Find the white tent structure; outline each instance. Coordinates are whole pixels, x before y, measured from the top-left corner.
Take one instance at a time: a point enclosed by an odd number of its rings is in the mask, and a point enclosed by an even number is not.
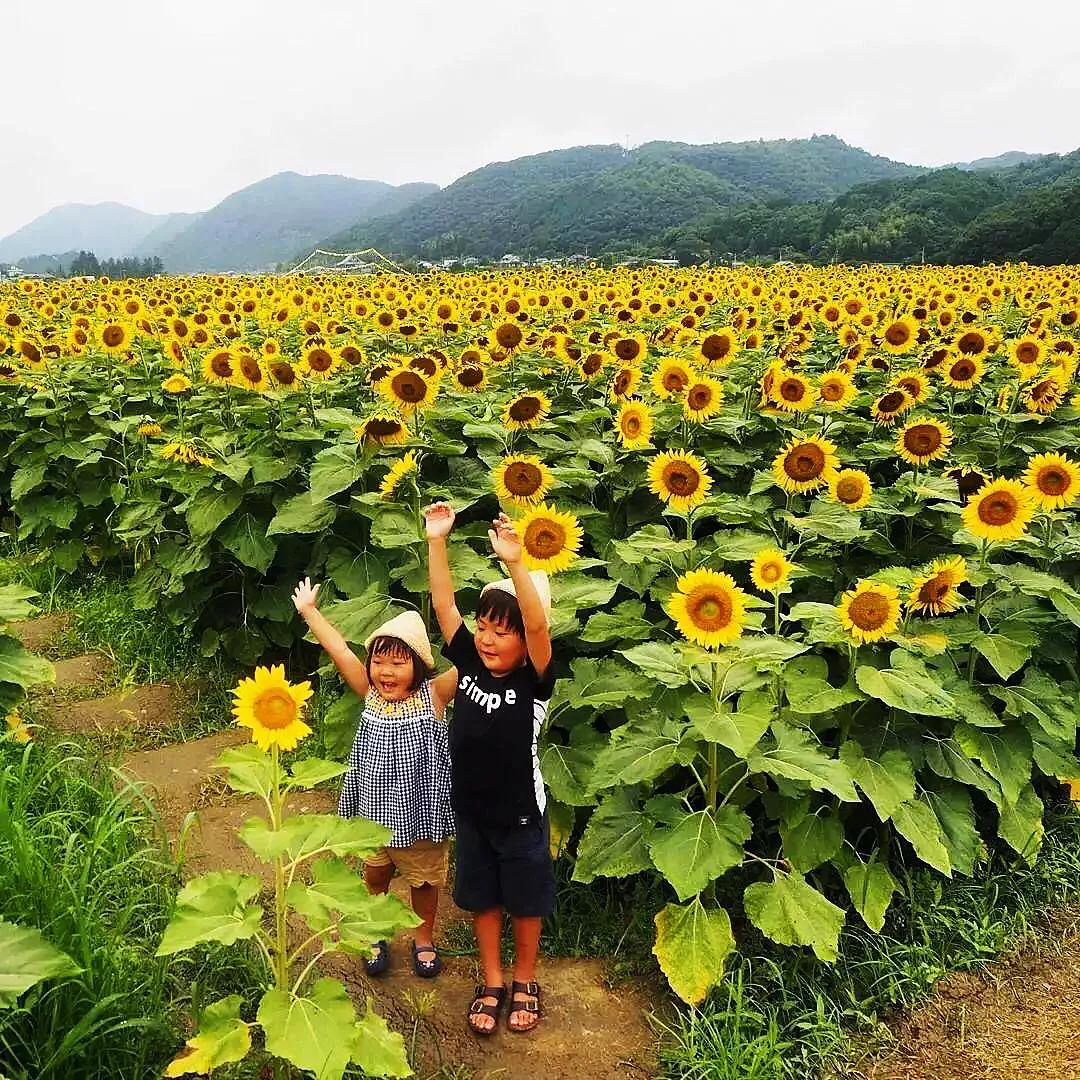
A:
[[[384,272],[405,273],[409,272],[373,248],[352,252],[334,252],[316,247],[309,255],[289,271],[290,273],[371,274]]]

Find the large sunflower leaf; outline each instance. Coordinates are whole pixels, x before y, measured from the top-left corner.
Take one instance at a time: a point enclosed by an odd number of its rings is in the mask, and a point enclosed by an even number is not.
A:
[[[272,563],[277,550],[277,544],[267,536],[267,522],[261,520],[250,513],[245,512],[227,521],[217,534],[217,540],[243,564],[264,575]]]
[[[744,693],[740,696],[737,709],[733,711],[729,703],[725,702],[715,705],[709,695],[703,694],[690,698],[684,705],[684,710],[698,735],[707,741],[723,745],[738,757],[745,758],[765,734],[775,715],[775,709],[771,703],[756,695]]]
[[[649,841],[649,849],[653,862],[672,886],[680,900],[684,901],[697,894],[728,870],[742,861],[744,844],[752,833],[752,822],[744,812],[732,806],[724,806],[714,811],[709,809],[686,814],[674,829],[656,830]]]
[[[941,824],[931,807],[918,799],[912,799],[897,808],[890,817],[894,827],[910,843],[921,860],[948,877],[952,877],[952,865]]]
[[[684,1001],[690,1004],[700,1003],[721,978],[726,958],[735,945],[727,912],[721,908],[706,909],[699,898],[685,905],[668,904],[655,916],[656,936],[653,952],[672,989]]]
[[[965,723],[959,723],[954,730],[953,736],[957,744],[966,755],[979,763],[999,784],[1006,803],[1013,804],[1030,777],[1033,755],[1031,739],[1026,730],[1018,723],[998,729],[980,729]]]
[[[312,882],[294,881],[286,891],[286,902],[306,919],[314,930],[323,930],[334,921],[335,912],[349,917],[355,931],[359,931],[359,923],[369,921],[379,929],[385,929],[388,920],[394,917],[395,923],[389,937],[397,930],[415,926],[421,921],[412,910],[396,897],[378,895],[374,896],[368,891],[360,874],[338,858],[319,859],[312,865]],[[377,936],[369,941],[380,940]]]
[[[331,502],[314,500],[310,492],[301,492],[284,501],[277,509],[276,514],[267,527],[265,536],[317,533],[325,529],[334,521],[337,514],[338,507]]]
[[[276,782],[284,778],[279,766],[276,779],[272,756],[253,744],[230,748],[222,752],[214,763],[214,767],[227,769],[227,784],[233,791],[244,794],[253,794],[269,799]]]
[[[781,821],[780,828],[784,857],[800,872],[807,873],[833,858],[843,845],[844,831],[842,824],[836,817],[823,813],[819,814],[809,813],[790,821]]]
[[[843,880],[853,905],[868,927],[876,933],[880,933],[884,925],[886,912],[897,889],[896,881],[887,866],[875,859],[865,863],[856,858],[843,872]]]
[[[257,1019],[264,1033],[267,1052],[315,1075],[316,1080],[340,1080],[354,1053],[358,1033],[354,1006],[341,983],[335,979],[323,978],[316,981],[309,996],[297,996],[282,990],[272,989],[264,994],[258,1010]]]
[[[1031,785],[1025,785],[1015,801],[1000,808],[998,834],[1030,865],[1034,865],[1042,844],[1044,834],[1043,813],[1043,804]]]
[[[182,1052],[165,1068],[164,1077],[178,1077],[189,1074],[207,1075],[220,1066],[246,1058],[251,1046],[250,1027],[240,1017],[242,998],[238,995],[232,995],[207,1006],[200,1015],[197,1033],[185,1041],[186,1052]]]
[[[686,684],[690,678],[690,665],[673,645],[658,642],[647,642],[618,652],[640,671],[666,686],[672,688],[677,688]]]
[[[1007,679],[1017,672],[1031,658],[1032,648],[1002,634],[979,633],[973,638],[972,645],[990,664],[1001,678]]]
[[[196,494],[189,503],[186,510],[186,520],[192,537],[201,541],[213,535],[220,525],[238,509],[243,499],[243,492],[235,485],[231,485],[223,490],[216,487],[205,488]]]
[[[592,813],[579,843],[573,875],[574,881],[589,884],[598,876],[622,877],[653,868],[647,844],[654,824],[642,811],[639,803],[628,788],[620,787],[606,797]]]
[[[9,683],[27,689],[35,685],[54,681],[55,676],[53,665],[47,660],[25,649],[15,638],[0,634],[0,683]]]
[[[362,478],[370,462],[358,453],[358,448],[353,445],[333,445],[319,452],[313,460],[310,472],[310,498],[313,503],[324,501],[336,494],[349,488]]]
[[[954,698],[929,676],[911,670],[879,669],[864,665],[856,668],[856,682],[860,690],[892,707],[920,716],[952,717],[956,715],[956,703]]]
[[[975,815],[970,793],[962,784],[942,780],[933,788],[927,788],[924,797],[941,825],[943,843],[948,851],[951,865],[957,872],[971,877],[982,850],[982,842],[976,827]]]
[[[876,759],[866,756],[861,745],[856,740],[849,740],[840,747],[839,757],[847,766],[856,784],[871,802],[879,818],[883,821],[887,820],[898,806],[915,796],[915,777],[912,762],[904,751],[897,749],[887,750]]]
[[[172,955],[202,942],[215,941],[226,945],[255,936],[259,928],[262,912],[261,905],[250,903],[260,892],[261,883],[257,877],[230,871],[216,871],[191,879],[178,894],[175,908],[157,952],[158,956]]]
[[[577,658],[571,663],[572,681],[564,680],[560,692],[572,707],[599,710],[611,709],[622,705],[630,698],[648,698],[656,689],[650,678],[620,661],[610,659]]]
[[[777,721],[771,727],[773,745],[763,744],[763,748],[753,751],[747,759],[750,770],[809,784],[815,790],[828,790],[844,802],[858,802],[859,798],[853,784],[850,772],[844,763],[827,755],[808,731]]]
[[[368,997],[363,1017],[356,1024],[356,1039],[353,1051],[352,1062],[360,1066],[366,1076],[375,1077],[405,1078],[414,1075],[409,1063],[403,1036],[389,1029],[384,1019],[375,1011],[373,998]]]
[[[285,818],[279,830],[273,830],[265,819],[257,817],[246,820],[238,831],[240,837],[263,861],[269,861],[280,855],[284,855],[295,863],[321,853],[337,856],[351,855],[362,858],[372,855],[388,842],[392,834],[390,829],[361,817],[341,818],[335,815],[297,814]]]
[[[770,940],[783,945],[810,946],[821,961],[832,962],[836,959],[839,934],[844,922],[844,912],[806,882],[799,872],[776,874],[772,882],[751,884],[744,892],[744,908],[749,919]]]
[[[51,978],[76,976],[82,970],[72,959],[45,939],[37,929],[0,921],[0,1009],[13,1006],[20,995],[39,982]]]
[[[687,739],[687,729],[680,723],[666,718],[658,712],[645,714],[642,719],[617,727],[612,731],[608,744],[597,753],[589,784],[591,790],[598,791],[618,785],[627,785],[654,779],[677,763],[685,764],[695,756],[695,744]]]
[[[31,599],[39,595],[36,591],[27,587],[15,584],[0,585],[0,624],[29,618],[36,610],[34,604],[30,603]]]

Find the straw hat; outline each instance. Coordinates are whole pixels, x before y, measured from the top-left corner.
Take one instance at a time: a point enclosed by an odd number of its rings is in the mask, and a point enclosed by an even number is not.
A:
[[[430,669],[436,668],[429,639],[421,616],[416,611],[406,611],[385,622],[370,634],[364,642],[365,649],[370,649],[373,641],[380,637],[389,637],[397,639],[411,648]]]
[[[552,595],[548,576],[544,570],[533,570],[529,575],[537,592],[549,625],[551,620]],[[482,590],[481,595],[493,589],[503,591],[516,598],[517,594],[513,580],[509,578],[486,584]]]

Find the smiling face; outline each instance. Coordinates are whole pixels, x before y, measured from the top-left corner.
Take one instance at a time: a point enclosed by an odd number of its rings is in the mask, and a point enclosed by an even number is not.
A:
[[[386,701],[401,701],[413,693],[418,684],[418,665],[416,657],[405,644],[390,637],[373,643],[367,666],[369,681],[372,688]]]
[[[481,661],[492,674],[498,676],[506,675],[522,665],[527,655],[527,651],[524,637],[508,623],[497,619],[492,615],[478,615],[474,641]]]

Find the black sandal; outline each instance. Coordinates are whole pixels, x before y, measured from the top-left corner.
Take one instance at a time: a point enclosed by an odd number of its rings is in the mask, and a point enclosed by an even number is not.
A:
[[[376,956],[365,958],[364,963],[366,971],[369,976],[377,976],[383,974],[389,967],[389,946],[387,941],[381,940],[373,944],[373,949],[378,950]]]
[[[500,1012],[506,998],[507,990],[505,986],[484,986],[478,984],[475,988],[474,999],[468,1010],[467,1019],[468,1025],[473,1034],[479,1037],[489,1037],[497,1030]],[[475,1015],[484,1015],[492,1018],[494,1022],[490,1029],[482,1029],[475,1026],[471,1018]],[[483,1001],[483,997],[492,997],[497,999],[495,1004],[488,1004]]]
[[[515,980],[512,984],[511,997],[507,1011],[507,1029],[516,1034],[525,1034],[534,1030],[538,1025],[541,1014],[540,1000],[541,992],[539,984],[535,981],[524,983]],[[524,1012],[534,1015],[535,1019],[526,1026],[515,1026],[510,1023],[510,1019],[513,1013]],[[534,1000],[516,1000],[515,995],[520,994],[527,995]]]
[[[420,946],[413,940],[412,949],[412,958],[414,974],[421,978],[434,978],[442,971],[442,959],[434,945]],[[420,960],[420,952],[429,952],[433,954],[433,959],[429,961]]]

